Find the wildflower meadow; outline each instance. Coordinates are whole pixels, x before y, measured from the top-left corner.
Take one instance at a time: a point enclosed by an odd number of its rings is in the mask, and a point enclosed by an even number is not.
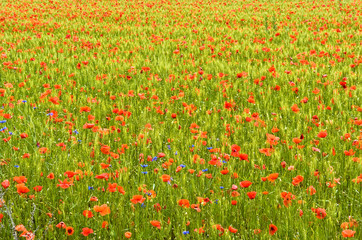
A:
[[[273,0],[0,0],[0,239],[153,239],[362,239],[362,69],[362,0],[281,1]]]

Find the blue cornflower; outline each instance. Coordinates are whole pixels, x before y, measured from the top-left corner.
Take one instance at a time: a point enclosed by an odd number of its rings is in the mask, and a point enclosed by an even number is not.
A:
[[[224,187],[222,186],[220,186],[220,189],[224,189]]]
[[[88,190],[93,190],[94,189],[91,185],[90,187],[89,185]]]
[[[0,123],[6,123],[8,121],[4,120],[1,120]]]
[[[144,168],[147,167],[149,166],[146,164],[140,166]]]
[[[189,231],[183,231],[183,234],[186,235],[190,233]]]
[[[143,174],[148,174],[148,172],[146,171],[144,172],[140,172]]]
[[[179,165],[183,168],[186,167],[184,164]]]
[[[207,169],[202,169],[202,172],[207,172],[209,170]]]
[[[19,165],[14,165],[15,168],[19,168]]]

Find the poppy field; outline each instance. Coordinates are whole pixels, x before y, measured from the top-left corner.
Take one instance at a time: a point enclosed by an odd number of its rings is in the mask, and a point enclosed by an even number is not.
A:
[[[361,83],[362,45],[361,0],[282,1],[270,0],[54,0],[2,0],[0,7],[0,239],[295,239],[362,239],[362,87]]]

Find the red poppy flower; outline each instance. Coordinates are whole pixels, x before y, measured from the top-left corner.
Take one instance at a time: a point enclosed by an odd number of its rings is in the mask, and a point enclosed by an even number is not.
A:
[[[71,227],[66,227],[66,233],[68,236],[73,235],[74,231],[75,230]]]
[[[249,198],[250,199],[254,199],[255,198],[257,193],[254,191],[252,192],[248,192],[247,195]]]
[[[83,216],[85,216],[87,218],[92,218],[93,217],[93,213],[89,210],[84,210],[83,212]]]
[[[57,184],[57,187],[62,187],[60,188],[66,189],[73,185],[73,181],[71,180],[72,181],[68,181],[68,179],[66,179],[63,181],[62,182],[59,178],[58,180],[60,184]]]
[[[135,204],[139,203],[141,204],[147,199],[145,198],[141,195],[134,195],[132,199],[130,201]]]
[[[123,195],[126,193],[122,186],[117,186],[117,188],[118,192],[119,192]]]
[[[55,175],[54,177],[54,173],[50,173],[47,177],[49,179],[54,179]]]
[[[43,186],[36,186],[33,188],[36,192],[40,192],[42,190]]]
[[[94,196],[93,195],[90,199],[90,201],[98,201],[98,198]]]
[[[233,226],[228,226],[230,227],[228,228],[231,233],[236,233],[238,230],[232,227]]]
[[[90,228],[84,228],[82,229],[83,231],[81,233],[82,235],[87,236],[90,234],[94,233],[94,231]]]
[[[342,231],[342,236],[346,238],[349,237],[354,237],[354,234],[357,232],[349,229],[347,229]]]
[[[63,174],[69,178],[71,178],[75,175],[78,175],[79,173],[71,171],[67,171]]]
[[[90,112],[91,110],[91,108],[87,106],[82,107],[80,109],[80,113],[85,112]]]
[[[106,205],[108,204],[104,204],[100,206],[95,205],[97,206],[93,206],[95,207],[93,208],[95,212],[99,212],[101,216],[104,216],[110,214],[110,208]]]
[[[66,224],[63,222],[61,222],[57,224],[56,227],[59,228],[66,228]]]
[[[171,181],[171,177],[168,175],[165,174],[161,176],[162,181],[165,182],[170,182]]]
[[[327,131],[322,131],[320,132],[319,132],[317,136],[320,138],[325,138],[327,135]]]
[[[270,224],[269,227],[269,233],[270,235],[274,235],[278,229],[274,224]]]
[[[239,151],[241,150],[241,147],[237,145],[235,145],[235,144],[231,146],[231,156],[236,157],[240,156],[239,155]]]
[[[243,188],[247,188],[253,183],[249,181],[242,181],[241,183],[240,181],[240,186]]]
[[[83,125],[83,129],[90,129],[94,127],[96,125],[92,123],[86,123]]]
[[[314,195],[316,193],[316,189],[312,186],[309,186],[307,189],[307,193],[310,195]]]
[[[298,113],[300,110],[297,105],[298,104],[294,104],[291,108],[292,111],[296,113]]]
[[[114,184],[108,183],[108,189],[106,189],[110,192],[116,192],[117,190],[117,183],[112,183]]]
[[[326,210],[322,208],[315,208],[317,209],[312,208],[312,211],[317,215],[315,216],[319,219],[324,219],[327,215]]]
[[[4,189],[8,188],[10,185],[10,184],[9,180],[5,179],[7,180],[4,180],[1,184]]]
[[[39,148],[39,152],[40,154],[44,154],[48,152],[48,148],[44,147],[40,147],[42,148]]]
[[[22,184],[18,184],[16,185],[17,191],[19,195],[24,194],[30,191],[25,185],[24,183],[20,183]]]
[[[28,182],[27,181],[27,178],[24,176],[16,176],[12,179],[19,184],[24,183]]]
[[[108,222],[107,221],[103,221],[102,223],[102,227],[103,229],[108,228]]]
[[[294,178],[293,179],[292,184],[295,186],[299,185],[304,179],[304,177],[300,175],[299,175]]]
[[[27,138],[28,136],[28,134],[24,133],[20,134],[20,137],[23,138]]]
[[[152,220],[151,222],[150,220],[151,225],[159,229],[161,229],[161,223],[160,222],[156,220]]]
[[[109,178],[109,174],[108,173],[105,173],[98,175],[94,178],[101,179],[108,179]]]
[[[249,162],[248,158],[248,154],[240,153],[239,156],[240,160],[244,160],[248,162]]]
[[[254,229],[254,234],[257,235],[261,233],[261,230],[259,229]]]
[[[102,153],[107,155],[110,154],[110,149],[112,148],[108,147],[110,146],[104,145],[101,147],[101,151]]]
[[[27,231],[24,225],[17,225],[15,228],[16,231],[20,232],[23,231],[21,232]]]
[[[185,199],[181,199],[178,201],[178,205],[185,208],[189,208],[190,206],[189,200]]]

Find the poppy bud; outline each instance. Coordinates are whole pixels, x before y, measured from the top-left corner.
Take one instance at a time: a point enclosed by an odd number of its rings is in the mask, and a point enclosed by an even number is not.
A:
[[[281,164],[281,165],[284,169],[286,166],[286,162],[284,160]]]

